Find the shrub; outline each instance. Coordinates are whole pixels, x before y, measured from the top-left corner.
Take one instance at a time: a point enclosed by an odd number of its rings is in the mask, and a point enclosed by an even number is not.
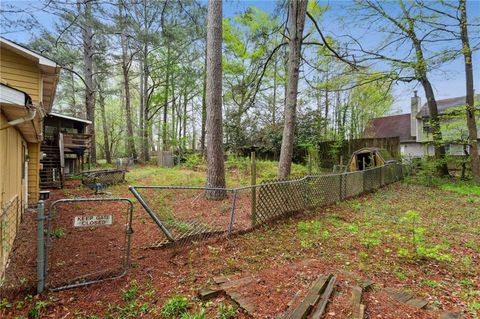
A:
[[[189,304],[188,300],[185,296],[179,295],[175,295],[166,301],[161,310],[161,313],[163,317],[168,318],[177,318],[187,312]]]

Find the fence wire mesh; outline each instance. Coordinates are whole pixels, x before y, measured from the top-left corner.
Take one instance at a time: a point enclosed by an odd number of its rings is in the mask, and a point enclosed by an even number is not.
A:
[[[21,221],[21,202],[18,196],[16,196],[10,200],[1,208],[0,223],[0,270],[5,269],[11,250],[12,250],[17,231]],[[0,278],[4,275],[0,273]]]
[[[389,164],[384,166],[373,168],[363,171],[323,175],[313,175],[287,180],[280,180],[276,179],[263,181],[261,184],[230,189],[217,189],[201,187],[153,186],[131,186],[130,190],[150,216],[154,223],[149,222],[155,229],[154,233],[147,227],[139,231],[146,233],[136,237],[149,238],[148,242],[142,241],[144,247],[159,248],[174,245],[182,245],[216,236],[228,236],[232,234],[249,230],[253,228],[293,214],[333,204],[339,201],[365,193],[399,180],[404,176],[405,171],[400,164]],[[225,198],[218,200],[210,200],[204,195],[209,192],[224,192]]]
[[[46,287],[52,290],[57,290],[79,286],[121,276],[126,273],[129,263],[131,226],[133,205],[130,200],[122,198],[97,198],[89,199],[62,199],[51,204],[48,215],[48,220],[46,228],[46,239],[45,269]]]
[[[125,177],[126,169],[115,169],[113,170],[105,170],[89,171],[85,171],[81,173],[82,177],[82,184],[87,186],[91,188],[95,188],[96,184],[100,184],[103,186],[109,186],[118,184],[126,182]]]

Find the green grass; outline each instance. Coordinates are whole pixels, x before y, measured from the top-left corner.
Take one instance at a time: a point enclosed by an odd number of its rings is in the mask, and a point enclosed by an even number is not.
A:
[[[451,183],[446,183],[439,185],[442,190],[450,191],[463,195],[471,195],[480,196],[480,186],[475,185],[468,183],[455,183],[449,182]]]

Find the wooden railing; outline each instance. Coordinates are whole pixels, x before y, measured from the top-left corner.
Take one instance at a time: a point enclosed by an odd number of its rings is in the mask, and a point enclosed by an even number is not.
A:
[[[91,135],[89,134],[81,134],[63,133],[63,143],[65,148],[90,148],[91,142]]]

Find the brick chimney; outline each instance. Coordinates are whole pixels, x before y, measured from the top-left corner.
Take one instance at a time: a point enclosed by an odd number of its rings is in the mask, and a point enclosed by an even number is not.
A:
[[[417,95],[417,91],[415,89],[414,94],[414,95],[415,96],[411,97],[411,136],[416,137],[417,135],[417,121],[416,116],[419,111],[420,99],[421,98]]]

